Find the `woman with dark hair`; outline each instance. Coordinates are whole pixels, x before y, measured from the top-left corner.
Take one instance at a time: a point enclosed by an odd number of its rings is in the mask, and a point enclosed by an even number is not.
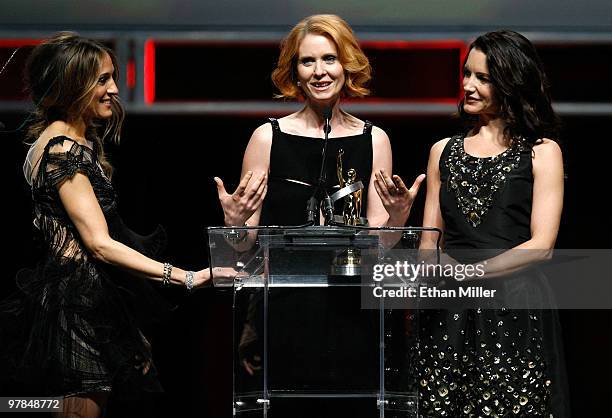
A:
[[[141,331],[141,321],[151,314],[138,309],[157,302],[144,279],[196,288],[210,279],[209,269],[193,272],[184,270],[150,259],[163,249],[165,237],[161,229],[149,236],[141,236],[129,230],[118,217],[116,196],[110,181],[112,169],[103,152],[103,140],[118,140],[124,113],[117,96],[117,64],[113,52],[101,44],[72,33],[60,33],[34,48],[27,64],[27,82],[35,105],[34,120],[28,133],[32,143],[24,165],[24,173],[32,191],[35,225],[45,249],[45,257],[34,270],[22,270],[18,277],[18,295],[2,302],[2,353],[11,361],[16,380],[23,381],[37,395],[64,396],[63,416],[99,417],[111,392],[119,394],[160,390],[152,363],[149,343]]]
[[[438,142],[431,148],[427,176],[427,193],[423,225],[443,229],[443,248],[461,263],[481,262],[485,275],[466,284],[473,285],[495,283],[516,301],[529,301],[530,309],[473,309],[423,312],[423,344],[417,348],[420,367],[421,410],[425,416],[552,416],[565,416],[569,413],[558,319],[555,311],[547,310],[546,287],[529,266],[549,258],[555,244],[561,216],[564,184],[562,153],[556,141],[560,123],[552,108],[545,74],[535,48],[524,36],[512,31],[495,31],[478,37],[471,45],[463,67],[463,98],[459,104],[459,113],[468,126],[465,133]],[[424,233],[420,248],[436,248],[436,235]],[[476,250],[495,250],[496,255],[483,262]]]
[[[336,159],[341,149],[344,167],[356,169],[357,180],[363,180],[365,187],[363,195],[367,217],[371,226],[404,226],[412,203],[424,176],[418,177],[410,190],[396,177],[391,180],[392,160],[391,147],[387,133],[368,122],[359,119],[340,108],[343,97],[363,97],[370,93],[366,85],[371,77],[371,67],[350,26],[340,17],[333,15],[314,15],[304,19],[295,26],[283,42],[277,66],[272,75],[272,80],[280,92],[278,98],[304,100],[304,107],[299,111],[279,119],[272,119],[255,130],[245,151],[242,170],[243,180],[233,195],[227,194],[221,180],[216,178],[220,200],[224,210],[226,226],[257,225],[298,225],[306,223],[306,204],[318,184],[324,133],[324,110],[329,109],[331,113],[326,177],[330,196],[337,182]],[[376,186],[388,188],[391,197],[383,202],[375,191]],[[267,195],[262,210],[259,197]]]

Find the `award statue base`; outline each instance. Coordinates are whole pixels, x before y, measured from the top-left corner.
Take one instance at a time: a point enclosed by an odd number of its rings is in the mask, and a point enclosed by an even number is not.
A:
[[[349,248],[335,257],[331,267],[331,274],[335,276],[360,276],[362,272],[361,255],[361,251],[356,248]]]

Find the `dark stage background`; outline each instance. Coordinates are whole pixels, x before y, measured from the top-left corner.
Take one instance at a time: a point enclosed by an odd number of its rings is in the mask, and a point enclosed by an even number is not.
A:
[[[439,1],[304,0],[234,1],[154,0],[141,7],[134,1],[59,0],[55,1],[3,0],[0,4],[0,71],[16,47],[22,47],[0,78],[0,120],[9,132],[0,133],[4,162],[0,167],[3,184],[4,240],[0,297],[13,292],[16,271],[37,261],[38,251],[32,240],[31,198],[21,170],[27,148],[23,143],[23,131],[14,132],[27,117],[21,80],[28,47],[57,30],[75,30],[103,41],[118,53],[121,78],[118,86],[128,109],[121,146],[109,146],[121,213],[128,226],[140,233],[149,233],[159,224],[164,225],[170,241],[163,260],[184,268],[199,269],[208,264],[205,228],[223,222],[213,177],[220,176],[232,191],[239,180],[242,155],[252,131],[269,117],[290,113],[290,107],[271,102],[272,92],[269,76],[277,57],[279,40],[298,20],[313,13],[336,12],[353,25],[373,65],[375,98],[351,112],[385,129],[392,140],[395,172],[409,182],[425,170],[429,149],[434,142],[457,132],[459,125],[450,115],[457,97],[461,55],[472,36],[503,27],[523,31],[538,47],[550,78],[554,100],[563,116],[562,146],[567,173],[564,209],[558,248],[612,248],[609,192],[612,145],[609,132],[612,121],[612,2],[601,0],[582,2],[543,0],[449,2]],[[153,331],[152,350],[166,393],[138,402],[111,402],[106,418],[141,417],[229,418],[232,412],[232,291],[207,288],[188,297],[179,289],[158,289],[163,296],[177,306],[168,321]],[[573,417],[608,417],[609,380],[612,376],[611,311],[561,311]],[[425,191],[423,187],[408,224],[421,225]]]
[[[132,115],[127,118],[121,147],[110,147],[111,158],[116,168],[114,180],[118,191],[121,212],[129,226],[141,233],[148,233],[160,222],[166,229],[170,238],[165,259],[179,266],[196,269],[207,265],[205,226],[222,224],[222,213],[218,204],[213,176],[221,176],[231,190],[238,181],[242,155],[252,130],[266,120],[258,117]],[[161,290],[161,294],[178,306],[169,321],[154,332],[154,353],[162,380],[167,392],[143,403],[112,404],[108,417],[134,416],[230,417],[232,373],[231,292],[227,290],[203,289],[188,297],[179,290]],[[606,135],[611,117],[564,117],[563,146],[567,169],[565,206],[558,246],[562,248],[605,248],[610,246],[607,234],[611,226],[606,196],[612,147]],[[608,390],[607,381],[612,372],[609,357],[612,341],[609,330],[611,311],[562,311],[564,333],[574,417],[602,416]],[[1,135],[5,158],[1,174],[7,188],[5,196],[5,273],[1,283],[1,294],[6,294],[14,288],[13,279],[18,268],[32,264],[36,258],[36,249],[32,242],[30,197],[20,169],[27,148],[21,143],[22,133]],[[429,147],[438,139],[452,134],[459,127],[451,117],[405,117],[371,117],[372,122],[386,130],[391,138],[394,152],[394,171],[410,180],[425,170]],[[421,191],[409,224],[420,225],[425,189]],[[25,115],[13,112],[1,115],[0,119],[9,127],[18,126]]]

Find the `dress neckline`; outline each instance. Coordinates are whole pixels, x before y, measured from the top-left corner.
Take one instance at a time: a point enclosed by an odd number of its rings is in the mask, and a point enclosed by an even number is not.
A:
[[[320,137],[305,136],[303,135],[294,134],[279,130],[279,132],[285,135],[297,138],[308,140],[324,140],[324,138]],[[331,141],[337,140],[348,139],[362,136],[366,133],[363,132],[362,133],[351,135],[336,137],[329,137],[328,139]]]
[[[287,132],[282,130],[279,123],[278,119],[274,118],[269,118],[269,122],[271,123],[273,130],[284,135],[299,139],[308,140],[324,140],[324,137],[317,137],[301,135]],[[355,134],[336,137],[329,137],[328,139],[332,141],[348,139],[360,137],[371,133],[372,127],[372,123],[366,120],[360,133]]]
[[[60,139],[66,139],[81,147],[86,149],[93,154],[94,154],[94,149],[88,145],[83,144],[72,138],[65,135],[55,135],[48,140],[46,145],[47,147],[52,146],[53,141],[56,141]],[[88,143],[92,143],[93,146],[93,142],[87,140]]]
[[[470,158],[477,160],[482,160],[493,161],[505,157],[514,147],[508,147],[503,151],[497,154],[491,156],[481,157],[475,156],[469,153],[465,149],[465,140],[466,136],[464,135],[460,137],[461,144],[460,149],[462,154]]]

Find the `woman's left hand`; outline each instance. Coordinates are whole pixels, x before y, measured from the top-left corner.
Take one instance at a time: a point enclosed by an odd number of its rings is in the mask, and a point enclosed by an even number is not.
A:
[[[218,177],[214,178],[218,191],[218,195],[224,214],[224,221],[226,226],[243,226],[245,223],[262,204],[267,192],[267,174],[264,172],[255,173],[249,170],[242,178],[239,185],[234,193],[230,194],[226,191],[223,181]]]
[[[408,217],[413,203],[416,197],[421,184],[426,177],[424,173],[417,177],[409,190],[399,175],[388,176],[383,169],[375,174],[374,186],[389,216],[387,226],[404,226]]]

